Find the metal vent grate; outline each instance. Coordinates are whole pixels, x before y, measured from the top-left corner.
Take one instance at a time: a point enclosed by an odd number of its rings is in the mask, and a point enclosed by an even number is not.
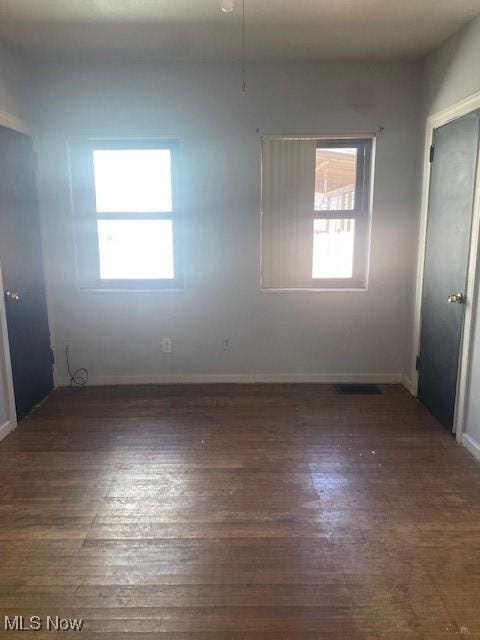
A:
[[[383,394],[379,387],[373,384],[336,384],[336,390],[338,394],[347,395],[376,395]]]

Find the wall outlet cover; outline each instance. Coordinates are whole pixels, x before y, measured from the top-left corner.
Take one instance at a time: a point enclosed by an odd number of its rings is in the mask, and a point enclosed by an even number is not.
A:
[[[162,352],[165,353],[172,353],[172,339],[170,338],[162,338]]]

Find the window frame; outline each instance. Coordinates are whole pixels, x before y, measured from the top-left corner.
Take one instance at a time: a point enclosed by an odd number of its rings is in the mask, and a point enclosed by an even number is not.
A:
[[[312,243],[313,241],[313,226],[316,219],[326,220],[337,219],[355,219],[353,259],[353,272],[351,278],[312,278],[312,289],[317,290],[349,290],[364,290],[367,286],[368,264],[368,246],[370,223],[371,200],[373,189],[372,181],[373,171],[372,162],[375,137],[364,137],[351,138],[341,137],[316,138],[316,149],[341,148],[357,148],[357,158],[355,192],[355,205],[353,209],[317,210],[313,204],[312,232]]]
[[[134,290],[138,291],[183,289],[183,279],[181,274],[180,231],[178,208],[178,156],[179,140],[171,138],[133,138],[129,139],[89,138],[70,142],[69,147],[70,173],[72,190],[72,203],[74,215],[77,273],[80,289],[101,290]],[[171,172],[172,210],[168,212],[97,212],[93,152],[97,150],[136,150],[170,150]],[[169,220],[172,224],[174,279],[100,279],[100,265],[97,220]]]

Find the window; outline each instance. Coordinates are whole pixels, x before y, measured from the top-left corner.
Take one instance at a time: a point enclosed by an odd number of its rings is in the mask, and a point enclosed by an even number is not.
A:
[[[319,289],[364,288],[366,284],[367,244],[369,221],[372,139],[329,139],[264,137],[262,152],[262,284],[263,288],[286,289],[304,288]]]
[[[71,146],[72,179],[80,285],[85,288],[132,289],[174,288],[180,286],[176,245],[178,223],[175,208],[175,169],[176,145],[173,141],[149,140],[92,140]]]
[[[312,279],[345,278],[353,278],[353,262],[355,227],[355,219],[332,219],[314,218],[313,229],[313,248]]]

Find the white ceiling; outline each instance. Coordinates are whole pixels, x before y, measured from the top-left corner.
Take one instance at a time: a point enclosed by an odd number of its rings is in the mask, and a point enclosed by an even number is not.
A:
[[[228,14],[220,12],[219,0],[0,0],[0,40],[34,58],[49,59],[60,57],[129,57],[225,59],[238,58],[240,51],[240,28],[241,0],[236,0],[235,12]],[[436,46],[468,21],[480,13],[480,0],[246,0],[247,16],[247,44],[249,57],[271,59],[280,58],[303,59],[328,58],[419,58]]]

